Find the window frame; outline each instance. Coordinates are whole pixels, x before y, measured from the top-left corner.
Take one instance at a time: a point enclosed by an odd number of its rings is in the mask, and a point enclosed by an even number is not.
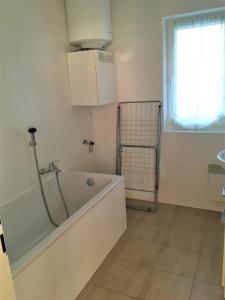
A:
[[[216,9],[205,10],[182,14],[175,15],[162,18],[163,32],[163,128],[164,132],[177,132],[214,133],[225,133],[225,115],[217,122],[204,127],[200,129],[198,128],[194,129],[183,126],[177,123],[173,119],[173,114],[176,103],[176,100],[172,94],[175,90],[174,86],[176,76],[172,77],[175,73],[175,64],[172,63],[176,61],[176,49],[175,45],[176,29],[172,24],[178,20],[181,21],[183,20],[185,24],[189,18],[198,17],[220,13],[225,14],[225,7],[214,8]],[[225,83],[224,85],[224,113],[225,111]],[[224,61],[224,81],[225,79],[225,59]],[[184,25],[183,28],[187,28],[189,25]],[[225,36],[225,25],[224,27],[224,38]],[[181,28],[183,26],[178,26]]]

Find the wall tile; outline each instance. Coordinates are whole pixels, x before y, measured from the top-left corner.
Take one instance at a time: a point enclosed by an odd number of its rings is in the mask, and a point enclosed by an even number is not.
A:
[[[89,118],[90,108],[79,109],[71,107],[69,99],[69,86],[66,53],[69,47],[67,32],[64,4],[64,0],[46,0],[42,1],[32,0],[0,0],[0,118],[2,134],[0,133],[0,165],[2,172],[0,176],[0,186],[3,196],[0,200],[0,205],[25,192],[38,184],[36,168],[32,149],[28,144],[30,139],[27,129],[31,126],[35,126],[38,130],[36,135],[38,155],[41,167],[47,166],[50,160],[60,159],[60,167],[66,170],[74,167],[83,170],[95,170],[95,153],[89,154],[82,144],[82,138],[94,138],[93,119]]]
[[[52,67],[48,59],[43,56],[39,55],[31,54],[27,54],[25,55],[21,55],[19,58],[19,64],[21,72],[21,83],[24,85],[44,85],[52,83],[52,75],[53,77]]]
[[[19,118],[4,120],[3,125],[3,136],[2,140],[4,145],[2,156],[3,162],[3,176],[2,180],[3,192],[3,199],[1,199],[1,204],[26,191],[30,186],[30,181],[28,159],[28,141],[26,135],[26,119],[22,117]]]
[[[52,97],[50,93],[50,87],[49,85],[43,86],[45,85],[35,85],[33,86],[24,86],[23,89],[24,103],[25,101],[26,109],[28,114],[37,114],[49,112],[53,111],[54,108],[53,103],[54,99]]]
[[[17,117],[24,116],[26,115],[26,111],[25,104],[23,96],[23,91],[21,86],[3,86],[2,89],[2,97],[3,101],[2,106],[2,115],[4,119],[14,118]]]
[[[11,85],[20,85],[21,83],[21,73],[19,60],[19,56],[17,54],[13,54],[7,53],[3,55],[2,56],[2,80],[1,84],[4,85],[10,86]]]

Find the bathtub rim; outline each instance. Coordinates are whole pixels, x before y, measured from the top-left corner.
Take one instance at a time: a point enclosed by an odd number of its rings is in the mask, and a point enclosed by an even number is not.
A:
[[[54,242],[56,240],[67,230],[74,224],[79,221],[79,219],[97,204],[100,200],[114,189],[119,184],[124,182],[123,176],[113,175],[101,173],[88,172],[74,171],[63,172],[68,175],[72,173],[76,173],[78,175],[96,176],[102,175],[108,178],[110,178],[113,180],[94,196],[77,211],[72,215],[57,228],[52,231],[45,237],[36,245],[23,255],[23,256],[10,266],[13,278],[14,278],[21,272],[39,256],[43,253],[45,249],[51,246]]]

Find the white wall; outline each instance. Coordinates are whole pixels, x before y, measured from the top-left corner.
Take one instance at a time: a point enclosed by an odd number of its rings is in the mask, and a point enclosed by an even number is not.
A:
[[[113,42],[109,48],[115,51],[117,56],[118,96],[119,101],[131,101],[161,99],[163,94],[162,85],[162,17],[170,15],[215,7],[219,7],[225,5],[225,1],[219,0],[178,0],[174,1],[166,0],[159,0],[155,1],[147,0],[112,0]],[[207,173],[208,163],[213,162],[217,162],[216,155],[221,149],[225,148],[225,134],[179,133],[163,133],[162,140],[160,194],[160,202],[172,203],[176,204],[217,210],[224,206],[207,201]],[[105,121],[107,125],[107,134],[105,127],[100,125],[99,120],[95,119],[98,129],[96,133],[96,138],[99,146],[108,150],[101,153],[101,161],[98,160],[101,169],[108,172],[114,172],[113,159],[111,155],[111,163],[104,164],[108,157],[109,148],[112,143],[112,135],[115,139],[115,127],[116,119],[110,120],[106,116]],[[114,108],[107,107],[107,115],[114,112]],[[102,120],[104,116],[104,112],[102,112]],[[106,138],[101,140],[102,135]],[[111,126],[108,122],[112,122]]]
[[[0,205],[25,192],[33,187],[37,182],[36,172],[32,150],[28,145],[29,137],[27,130],[29,126],[37,126],[37,148],[41,166],[46,166],[50,160],[59,159],[61,167],[65,169],[72,168],[87,170],[95,169],[95,154],[89,154],[87,147],[82,145],[83,138],[94,138],[92,110],[85,108],[72,108],[69,103],[68,90],[68,75],[66,59],[66,53],[68,49],[68,45],[65,16],[64,0],[0,0],[0,125],[0,192]]]
[[[65,53],[69,50],[68,46],[65,17],[64,4],[63,0],[0,0],[0,158],[0,205],[32,188],[37,183],[36,172],[34,165],[32,150],[28,145],[29,137],[27,133],[27,128],[32,125],[38,127],[37,140],[41,167],[46,165],[49,160],[59,159],[63,168],[73,168],[85,170],[95,170],[95,152],[89,155],[87,147],[82,145],[82,138],[94,138],[94,129],[97,152],[98,170],[104,172],[114,172],[115,164],[116,105],[111,105],[100,108],[94,110],[95,124],[92,119],[92,110],[87,108],[71,108],[68,96],[68,79]],[[112,0],[113,42],[110,48],[116,51],[117,59],[119,101],[136,100],[162,99],[162,33],[161,20],[163,16],[218,6],[222,6],[225,2],[221,0],[214,0],[208,1],[196,0],[190,1]],[[219,206],[208,203],[206,199],[207,181],[207,164],[215,160],[216,153],[225,146],[225,138],[222,134],[175,133],[163,134],[162,145],[160,201],[205,208],[219,209]]]

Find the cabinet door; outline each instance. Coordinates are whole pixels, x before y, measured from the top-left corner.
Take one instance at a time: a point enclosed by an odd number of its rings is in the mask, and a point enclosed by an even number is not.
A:
[[[97,81],[96,76],[96,61],[95,56],[96,50],[91,50],[89,51],[84,51],[68,53],[67,55],[69,76],[70,92],[71,104],[81,106],[94,106],[98,105]]]
[[[2,226],[0,223],[0,234],[1,238],[0,253],[0,299],[6,299],[11,300],[16,299],[15,296],[14,290],[12,277],[11,276],[11,272],[7,255],[4,243],[4,238],[3,233]]]
[[[97,52],[96,53],[96,67],[97,77],[98,93],[98,97],[99,105],[103,105],[115,102],[117,101],[117,93],[116,74],[116,66],[115,62],[111,62],[108,58],[107,60],[107,55],[110,55],[112,58],[112,54],[102,54],[101,51]],[[105,56],[105,60],[104,61],[104,56]],[[101,58],[101,54],[102,56],[103,58]]]

